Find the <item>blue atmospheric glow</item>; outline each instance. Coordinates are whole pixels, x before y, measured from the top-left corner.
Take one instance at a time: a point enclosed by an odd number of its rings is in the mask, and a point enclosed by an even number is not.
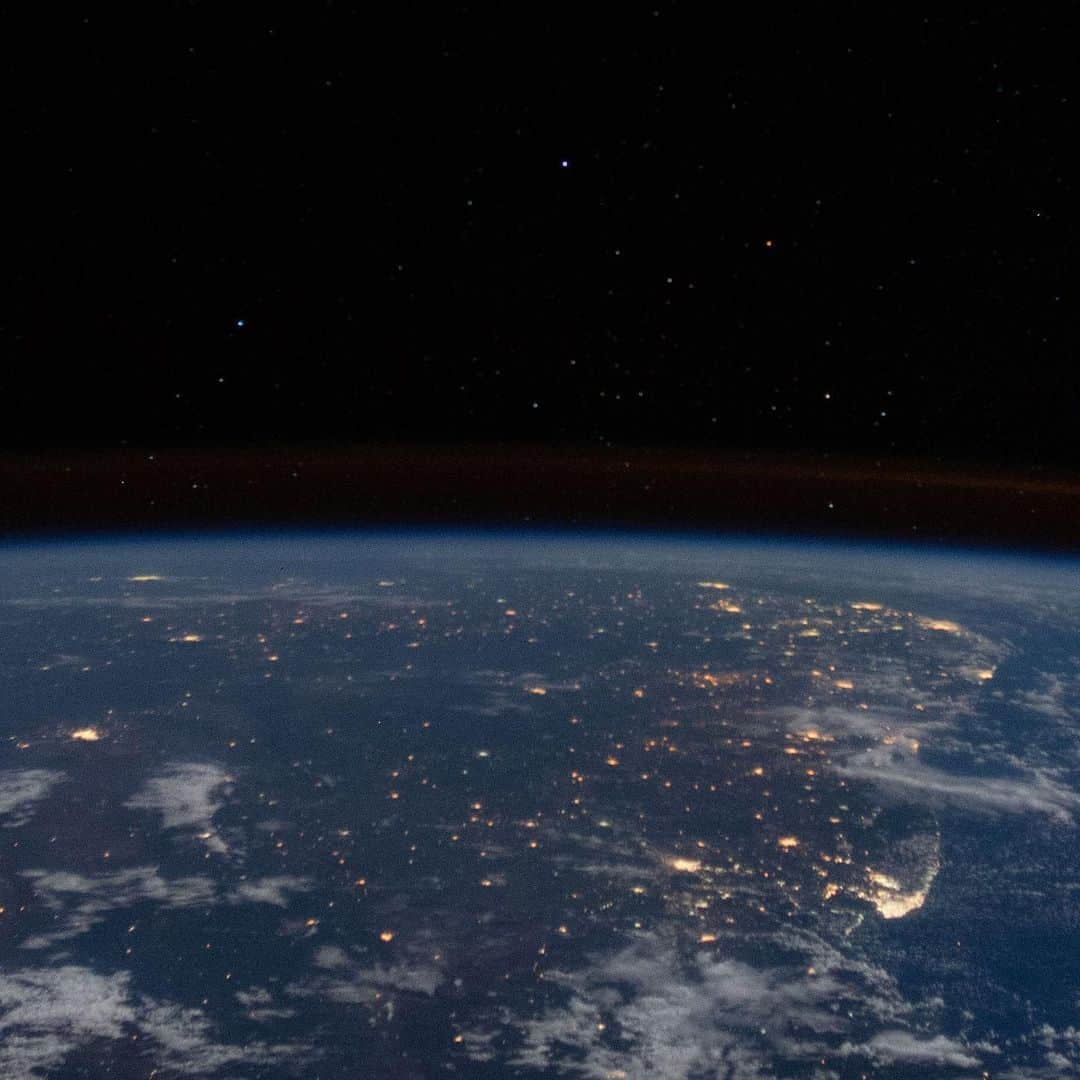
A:
[[[1058,577],[1080,565],[1075,553],[1047,550],[947,544],[848,537],[805,537],[798,534],[616,528],[514,527],[505,525],[374,527],[350,525],[307,527],[286,524],[248,528],[221,526],[216,528],[58,533],[0,538],[0,553],[7,564],[20,558],[40,559],[44,550],[75,553],[94,547],[97,551],[150,550],[179,556],[212,545],[216,554],[243,553],[245,557],[298,558],[352,554],[365,548],[373,554],[385,548],[437,551],[463,559],[497,551],[504,555],[606,560],[614,551],[636,563],[667,559],[698,561],[744,555],[753,563],[810,564],[836,572],[860,563],[865,567],[906,567],[927,574],[933,569],[979,580],[1002,575],[1018,583],[1033,578]]]

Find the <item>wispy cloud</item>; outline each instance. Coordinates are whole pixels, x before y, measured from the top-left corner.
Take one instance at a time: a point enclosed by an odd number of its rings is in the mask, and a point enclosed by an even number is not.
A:
[[[245,1014],[248,1019],[261,1022],[292,1018],[298,1014],[296,1009],[274,1005],[274,999],[270,991],[262,987],[252,987],[247,990],[238,990],[235,994],[236,999],[246,1010]]]
[[[20,875],[32,881],[35,891],[54,915],[49,930],[26,937],[20,944],[20,948],[33,950],[49,948],[58,942],[73,939],[104,921],[108,912],[130,906],[141,901],[150,900],[168,908],[180,908],[211,904],[214,899],[214,886],[209,878],[196,876],[169,880],[163,878],[152,867],[135,867],[107,874],[88,876],[66,871],[27,870]]]
[[[90,876],[67,871],[26,870],[20,875],[32,882],[35,892],[52,915],[48,930],[30,934],[19,943],[21,949],[40,950],[79,936],[104,921],[110,912],[129,909],[138,903],[150,902],[167,909],[210,907],[223,902],[231,904],[258,903],[287,908],[290,895],[308,891],[314,886],[310,878],[283,876],[245,880],[234,886],[217,882],[209,876],[163,877],[155,867],[141,866]]]
[[[106,978],[85,967],[65,965],[46,969],[31,969],[0,974],[0,1067],[1,1074],[14,1080],[35,1076],[60,1064],[76,1048],[98,1038],[119,1039],[134,1016],[129,996],[130,977],[125,971]]]
[[[315,951],[312,963],[318,972],[287,985],[285,993],[297,998],[321,998],[341,1004],[371,1004],[392,990],[431,997],[446,977],[443,968],[428,955],[403,958],[387,965],[362,964],[339,945],[322,945]]]
[[[200,1009],[190,1008],[174,1003],[142,999],[134,1020],[142,1035],[154,1041],[157,1060],[169,1069],[187,1076],[208,1076],[227,1066],[238,1065],[272,1065],[294,1071],[297,1055],[305,1049],[297,1043],[272,1045],[256,1040],[247,1040],[242,1043],[226,1043],[216,1040],[214,1023]]]
[[[66,774],[61,771],[45,769],[0,770],[0,817],[7,818],[3,822],[4,827],[16,827],[29,821],[36,805],[47,797],[56,785],[67,779]]]
[[[1075,710],[1070,708],[1068,699],[1076,697],[1077,689],[1055,673],[1040,673],[1038,687],[1018,692],[1013,703],[1028,711],[1036,713],[1055,721],[1069,721],[1075,714]]]
[[[1080,807],[1080,794],[1062,781],[1032,749],[1021,758],[1000,747],[993,751],[988,741],[968,738],[957,723],[957,714],[972,715],[963,693],[945,709],[941,703],[913,692],[907,704],[848,708],[831,705],[781,708],[762,713],[757,722],[764,727],[782,725],[789,730],[814,729],[834,739],[830,754],[832,771],[847,778],[868,782],[885,794],[934,807],[953,806],[974,813],[1039,813],[1068,825]],[[1038,690],[1022,694],[1012,702],[1058,720],[1065,716],[1063,683],[1056,678],[1043,676]],[[923,755],[933,746],[966,754],[969,759],[997,767],[990,776],[987,771],[955,772],[928,764]]]
[[[205,1076],[231,1065],[274,1065],[280,1069],[298,1070],[300,1058],[310,1058],[313,1049],[299,1042],[288,1045],[272,1045],[256,1040],[233,1043],[220,1042],[211,1020],[201,1010],[134,994],[130,973],[121,970],[106,975],[83,966],[70,964],[45,968],[30,968],[0,973],[0,1074],[7,1080],[32,1080],[59,1067],[69,1055],[104,1040],[129,1040],[133,1030],[139,1034],[149,1061],[177,1076]]]
[[[836,768],[841,775],[869,781],[886,790],[932,804],[953,805],[972,812],[1042,813],[1066,825],[1073,822],[1073,812],[1080,807],[1080,794],[1055,780],[1045,769],[1029,769],[1010,777],[988,777],[951,773],[928,765],[915,755],[892,746],[877,746],[856,755],[847,763]]]
[[[981,1065],[981,1059],[975,1056],[959,1041],[940,1034],[932,1037],[921,1038],[906,1030],[889,1030],[875,1035],[863,1043],[844,1042],[838,1053],[845,1056],[855,1055],[867,1057],[877,1064],[945,1065],[957,1068],[975,1068]]]
[[[307,877],[280,875],[241,882],[228,892],[225,898],[229,904],[256,903],[267,904],[283,908],[288,907],[290,894],[308,892],[313,886],[312,879]]]
[[[835,1064],[861,1051],[870,1060],[978,1064],[980,1060],[968,1045],[940,1034],[924,1036],[895,1025],[862,1048],[851,1035],[868,1024],[892,1023],[909,1011],[886,974],[861,962],[850,962],[817,938],[787,934],[785,949],[800,951],[817,965],[761,968],[705,950],[687,958],[674,936],[656,932],[641,935],[634,943],[578,972],[545,972],[545,984],[556,983],[567,994],[534,1016],[505,1017],[500,1031],[513,1047],[507,1063],[518,1068],[548,1069],[569,1057],[577,1074],[587,1078],[686,1080],[697,1075],[722,1075],[736,1078],[769,1077],[783,1060],[818,1065],[823,1057]],[[498,1037],[490,1024],[463,1032],[463,1043],[478,1060],[490,1060]]]
[[[226,854],[228,846],[215,829],[212,822],[213,816],[225,804],[221,792],[232,779],[220,765],[209,763],[175,762],[171,764],[163,774],[147,780],[142,789],[126,801],[125,807],[161,813],[163,828],[200,830],[201,836],[210,850]]]

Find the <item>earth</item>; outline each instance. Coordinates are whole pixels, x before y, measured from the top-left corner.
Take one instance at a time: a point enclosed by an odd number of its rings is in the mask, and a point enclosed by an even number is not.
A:
[[[1080,1068],[1080,565],[1064,558],[908,547],[630,534],[355,533],[7,543],[0,553],[0,1073],[5,1077],[587,1077],[1066,1077]]]

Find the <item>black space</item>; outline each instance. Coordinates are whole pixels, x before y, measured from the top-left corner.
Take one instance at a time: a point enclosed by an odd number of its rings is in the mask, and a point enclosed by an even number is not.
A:
[[[976,17],[957,8],[837,5],[825,10],[774,7],[757,17],[685,3],[579,7],[500,5],[230,5],[195,3],[51,8],[11,44],[15,92],[8,106],[8,264],[2,381],[4,442],[9,449],[197,447],[484,440],[880,455],[1071,468],[1079,464],[1074,267],[1075,12],[987,4]]]

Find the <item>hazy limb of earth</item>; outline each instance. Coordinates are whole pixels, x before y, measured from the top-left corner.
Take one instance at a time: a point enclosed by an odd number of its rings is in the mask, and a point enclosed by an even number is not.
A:
[[[0,1074],[4,1077],[524,1077],[643,1078],[1077,1076],[1080,1052],[1080,562],[894,547],[605,535],[338,533],[25,544],[0,547]]]

